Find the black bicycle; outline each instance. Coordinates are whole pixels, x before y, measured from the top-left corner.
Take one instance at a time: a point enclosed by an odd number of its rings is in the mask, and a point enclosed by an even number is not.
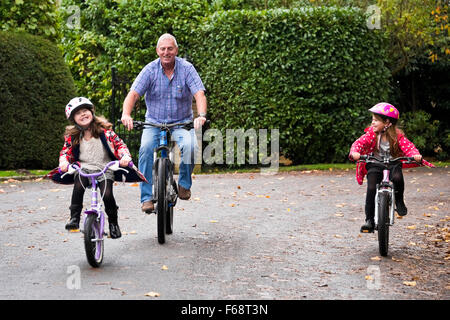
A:
[[[383,178],[380,184],[377,184],[376,188],[375,203],[375,229],[378,233],[379,251],[382,257],[388,255],[389,237],[389,227],[394,224],[395,217],[394,213],[395,201],[394,183],[390,180],[390,172],[389,165],[397,163],[402,160],[407,160],[403,163],[419,163],[415,161],[413,157],[400,157],[393,159],[389,159],[389,157],[384,157],[381,159],[371,155],[361,155],[358,162],[373,163],[381,164],[384,168],[383,173]]]
[[[166,234],[173,234],[173,209],[177,203],[178,195],[178,190],[176,182],[173,177],[174,169],[174,154],[173,150],[175,143],[171,138],[170,128],[179,127],[190,131],[193,127],[193,121],[180,123],[160,124],[138,121],[133,121],[133,127],[140,131],[147,126],[155,127],[161,129],[160,134],[159,145],[154,151],[154,156],[152,172],[153,174],[153,198],[152,200],[155,205],[155,211],[157,215],[157,227],[158,243],[163,244],[166,240]]]

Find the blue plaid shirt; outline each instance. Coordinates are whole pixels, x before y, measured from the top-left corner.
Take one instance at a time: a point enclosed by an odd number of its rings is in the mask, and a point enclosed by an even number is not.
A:
[[[193,116],[192,109],[192,97],[200,90],[205,90],[204,86],[196,70],[192,64],[176,56],[174,73],[171,80],[165,75],[159,58],[146,65],[141,71],[131,86],[131,90],[135,90],[142,97],[145,93],[145,100],[147,108],[146,117],[146,121],[157,123],[171,123],[191,120]]]

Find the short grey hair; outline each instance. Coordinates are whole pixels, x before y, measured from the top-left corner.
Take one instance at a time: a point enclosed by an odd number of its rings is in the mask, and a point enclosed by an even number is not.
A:
[[[156,47],[158,48],[160,44],[161,41],[166,39],[170,39],[174,41],[175,47],[179,48],[178,47],[178,45],[175,37],[172,35],[168,33],[164,33],[166,34],[161,35],[159,39],[158,40],[157,45]]]

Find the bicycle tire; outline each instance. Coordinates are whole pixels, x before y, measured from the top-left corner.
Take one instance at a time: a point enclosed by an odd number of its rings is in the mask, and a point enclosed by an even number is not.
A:
[[[389,227],[390,223],[389,219],[390,195],[384,192],[379,193],[378,214],[378,233],[379,251],[381,256],[387,256],[388,252],[389,240]]]
[[[175,202],[175,203],[171,203],[170,206],[168,204],[166,218],[167,218],[166,225],[166,234],[172,234],[173,232],[173,212],[174,208],[176,201]],[[169,161],[171,160],[167,160],[168,164],[168,179],[167,179],[170,188],[170,184],[172,184],[171,188],[173,188],[173,190],[176,194],[178,193],[177,189],[176,184],[173,180],[173,164]],[[173,199],[170,200],[173,201]]]
[[[92,239],[102,239],[103,235],[98,234],[100,233],[99,222],[97,222],[97,216],[93,214],[89,214],[86,219],[85,225],[84,236],[84,242],[86,255],[88,262],[92,267],[96,268],[100,267],[103,260],[104,248],[104,241],[97,241],[93,242]]]
[[[166,224],[166,234],[172,234],[173,232],[173,206],[171,206],[167,208],[166,219],[167,219]]]
[[[157,176],[157,210],[157,229],[158,241],[160,244],[164,244],[165,240],[167,216],[167,211],[168,207],[167,200],[167,166],[167,162],[165,159],[161,159],[158,163]]]

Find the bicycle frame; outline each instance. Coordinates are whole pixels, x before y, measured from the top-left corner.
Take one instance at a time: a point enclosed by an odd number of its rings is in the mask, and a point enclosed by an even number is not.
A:
[[[380,164],[384,166],[383,174],[383,178],[380,184],[377,185],[375,199],[375,224],[377,224],[379,216],[378,207],[379,195],[381,192],[385,192],[389,194],[390,203],[389,210],[389,223],[392,227],[395,221],[395,195],[394,184],[390,180],[390,170],[388,165],[391,164],[397,163],[402,160],[406,160],[405,164],[406,163],[411,163],[415,162],[414,157],[400,157],[393,159],[386,158],[380,159],[374,156],[370,155],[361,155],[360,162],[373,163]]]
[[[379,216],[378,210],[379,206],[378,205],[379,193],[384,192],[389,194],[390,203],[389,208],[389,219],[390,223],[388,223],[392,226],[394,224],[395,220],[395,213],[394,215],[395,209],[394,211],[395,197],[394,186],[389,177],[390,175],[390,171],[387,167],[383,171],[383,179],[381,183],[377,187],[375,198],[375,224],[377,224],[379,220],[378,219],[378,214]]]

